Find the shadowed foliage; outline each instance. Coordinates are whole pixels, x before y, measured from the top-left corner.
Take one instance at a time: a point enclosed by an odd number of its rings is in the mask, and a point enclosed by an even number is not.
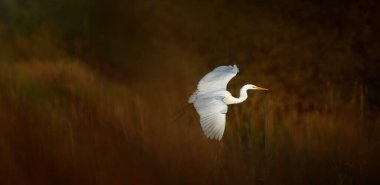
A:
[[[155,1],[142,0],[109,2],[84,0],[51,1],[43,0],[28,1],[6,0],[0,2],[0,116],[0,184],[293,184],[379,184],[380,156],[380,90],[379,33],[380,3],[374,0],[346,1],[287,0],[251,1],[175,1],[171,0]],[[209,140],[203,135],[197,114],[187,101],[202,76],[217,66],[237,64],[241,71],[229,84],[228,88],[235,97],[243,84],[250,83],[267,88],[268,92],[250,92],[246,102],[229,107],[225,133],[221,142]]]

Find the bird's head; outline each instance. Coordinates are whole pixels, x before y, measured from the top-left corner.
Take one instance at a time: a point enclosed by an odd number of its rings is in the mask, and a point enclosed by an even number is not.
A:
[[[246,87],[247,85],[247,89],[258,90],[268,90],[268,89],[256,86],[252,84],[247,84]]]

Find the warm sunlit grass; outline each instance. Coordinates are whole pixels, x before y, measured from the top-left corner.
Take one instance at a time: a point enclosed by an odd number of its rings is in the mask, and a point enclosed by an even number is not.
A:
[[[265,92],[251,92],[247,102],[229,107],[226,131],[222,142],[208,140],[202,133],[198,120],[198,116],[192,107],[186,107],[187,98],[195,86],[178,87],[175,79],[163,85],[153,81],[142,84],[126,84],[109,79],[95,72],[77,60],[66,59],[55,61],[34,61],[4,64],[0,68],[0,160],[3,165],[1,172],[5,173],[4,184],[42,184],[55,182],[89,184],[120,184],[125,183],[146,184],[172,183],[177,184],[355,184],[367,184],[375,179],[379,165],[378,159],[379,151],[379,116],[366,111],[363,99],[365,92],[359,85],[354,88],[348,97],[344,97],[330,85],[320,92],[323,98],[307,101],[313,103],[304,105],[296,98],[279,88]],[[260,81],[269,86],[270,82]]]

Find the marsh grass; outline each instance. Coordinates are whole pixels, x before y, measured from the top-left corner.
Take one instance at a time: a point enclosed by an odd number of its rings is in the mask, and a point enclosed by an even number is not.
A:
[[[2,63],[0,77],[0,153],[2,184],[112,184],[128,183],[137,184],[338,184],[375,184],[378,179],[377,174],[379,167],[379,117],[377,113],[368,111],[363,99],[366,95],[365,89],[357,84],[348,96],[344,96],[331,85],[327,85],[320,93],[319,99],[307,99],[306,103],[279,87],[265,93],[259,92],[250,93],[250,98],[243,104],[230,106],[225,134],[221,142],[208,140],[202,133],[197,115],[192,107],[186,106],[187,98],[191,93],[192,86],[180,79],[158,83],[154,81],[136,84],[118,82],[96,73],[93,69],[74,59],[63,59],[55,61],[42,61],[38,60],[14,63]],[[185,111],[180,117],[176,117],[181,110]],[[178,88],[176,84],[182,84],[184,88]]]

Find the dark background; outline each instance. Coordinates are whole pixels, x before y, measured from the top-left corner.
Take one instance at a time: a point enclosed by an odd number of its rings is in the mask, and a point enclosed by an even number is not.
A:
[[[130,1],[72,0],[1,0],[0,5],[0,136],[0,184],[379,184],[380,157],[380,95],[380,2],[373,0],[245,0],[232,1],[220,0],[207,1],[141,0]],[[224,136],[221,142],[208,140],[202,133],[197,115],[191,106],[186,106],[188,98],[203,75],[217,66],[237,64],[241,71],[230,83],[228,88],[236,97],[241,86],[249,82],[271,90],[267,92],[249,92],[249,99],[242,104],[230,106]]]

